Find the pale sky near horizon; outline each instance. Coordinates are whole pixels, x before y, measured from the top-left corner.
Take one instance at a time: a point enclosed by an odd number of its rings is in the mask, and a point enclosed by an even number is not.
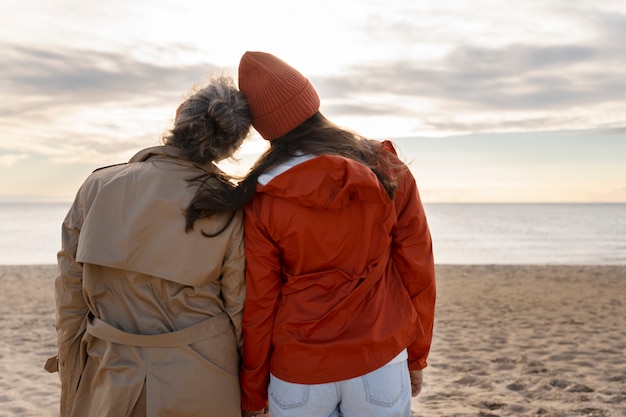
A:
[[[194,85],[221,71],[235,77],[239,60],[246,50],[268,51],[291,64],[310,79],[322,98],[321,111],[334,122],[369,137],[394,140],[416,176],[424,202],[626,202],[626,2],[585,0],[477,0],[470,2],[450,0],[421,1],[417,0],[322,0],[307,4],[285,0],[220,2],[164,0],[112,0],[94,3],[75,0],[2,0],[0,12],[5,17],[0,34],[0,201],[70,201],[86,176],[96,167],[122,162],[142,148],[157,144],[163,132],[170,126],[175,109]],[[225,169],[241,174],[267,145],[256,135],[242,148],[240,165],[224,164]]]

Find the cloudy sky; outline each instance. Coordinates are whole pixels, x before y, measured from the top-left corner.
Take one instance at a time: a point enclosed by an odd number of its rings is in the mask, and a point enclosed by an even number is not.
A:
[[[333,121],[372,138],[394,139],[416,176],[425,202],[626,202],[626,2],[586,0],[393,0],[244,1],[114,0],[90,2],[79,0],[1,0],[0,43],[0,201],[25,200],[70,201],[78,187],[93,168],[125,161],[140,148],[155,145],[171,123],[174,111],[193,85],[218,72],[235,76],[239,58],[247,49],[274,53],[309,77],[322,98],[322,112]],[[241,150],[239,164],[224,164],[225,169],[241,173],[267,144],[256,136]]]

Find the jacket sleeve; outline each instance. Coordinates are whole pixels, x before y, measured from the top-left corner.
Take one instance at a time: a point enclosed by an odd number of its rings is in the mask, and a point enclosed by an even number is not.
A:
[[[57,256],[58,260],[58,268],[55,282],[56,324],[58,351],[58,363],[62,389],[61,396],[61,417],[69,415],[74,401],[75,395],[83,368],[85,355],[81,352],[81,341],[86,327],[88,308],[82,293],[82,264],[76,261],[76,254],[80,232],[84,216],[79,192],[62,225],[62,247]]]
[[[398,179],[398,189],[394,200],[397,214],[397,222],[393,232],[392,258],[395,265],[409,294],[422,326],[423,332],[408,348],[409,362],[409,369],[414,370],[424,369],[427,365],[427,359],[432,341],[435,309],[436,292],[435,269],[431,237],[423,205],[421,201],[415,179],[407,167]]]
[[[242,410],[258,410],[265,407],[268,398],[267,389],[269,383],[270,359],[272,348],[272,341],[273,325],[280,294],[281,280],[280,253],[278,248],[260,222],[255,209],[257,200],[253,200],[246,208],[245,219],[246,288],[247,293],[243,321],[243,358],[240,378]]]
[[[242,321],[245,298],[245,262],[243,230],[243,213],[241,211],[236,213],[233,221],[234,225],[228,249],[223,262],[221,278],[221,290],[225,311],[229,316],[231,320],[237,340],[240,354],[242,351]]]

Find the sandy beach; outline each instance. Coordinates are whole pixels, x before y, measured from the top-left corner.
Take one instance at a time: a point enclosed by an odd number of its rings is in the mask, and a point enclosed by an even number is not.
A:
[[[493,417],[497,416],[592,417],[626,417],[626,266],[458,266],[438,265],[438,301],[435,336],[422,394],[413,403],[413,417]],[[47,374],[42,368],[46,359],[55,353],[53,280],[56,266],[0,266],[0,416],[58,416],[59,385],[57,374]]]

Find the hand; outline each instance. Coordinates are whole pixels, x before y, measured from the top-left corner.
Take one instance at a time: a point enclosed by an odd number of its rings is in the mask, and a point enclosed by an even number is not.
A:
[[[422,370],[411,370],[409,371],[410,375],[410,381],[411,385],[412,397],[416,397],[421,391],[422,390],[423,378],[423,374]]]

